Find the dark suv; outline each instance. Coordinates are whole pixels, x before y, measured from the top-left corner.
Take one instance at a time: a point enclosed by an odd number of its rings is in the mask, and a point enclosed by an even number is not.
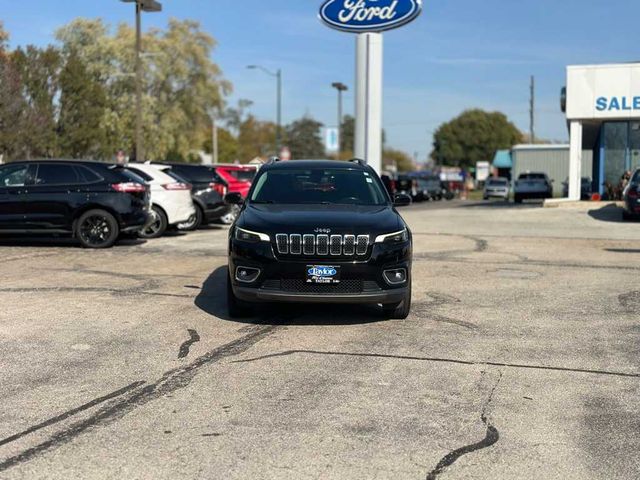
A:
[[[226,196],[228,203],[243,204],[241,212],[230,232],[229,251],[228,305],[231,316],[243,316],[252,303],[281,302],[381,304],[388,317],[402,319],[408,317],[411,306],[411,284],[412,238],[410,230],[399,214],[375,171],[360,161],[345,162],[329,161],[297,161],[281,162],[275,160],[261,168],[245,201],[236,192]],[[409,204],[412,200],[403,194],[396,198],[396,206]]]
[[[113,246],[121,233],[134,233],[144,227],[149,218],[149,192],[143,180],[124,168],[95,162],[52,160],[42,161],[18,162],[0,166],[0,233],[38,234],[43,233],[70,234],[77,238],[83,246],[90,248],[107,248]]]

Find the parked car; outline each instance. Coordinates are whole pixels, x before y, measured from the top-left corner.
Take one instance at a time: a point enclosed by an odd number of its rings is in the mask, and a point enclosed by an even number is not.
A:
[[[417,179],[411,177],[406,175],[399,175],[396,181],[396,194],[407,195],[411,197],[414,202],[422,200],[420,194],[419,196],[419,191]]]
[[[48,160],[44,161],[16,162],[0,166],[0,233],[38,234],[42,233],[72,235],[86,248],[108,248],[114,245],[120,234],[137,232],[147,225],[149,218],[150,192],[142,179],[123,167],[87,161]]]
[[[418,185],[418,194],[419,200],[423,200],[427,201],[431,200],[435,201],[439,201],[443,199],[445,194],[441,181],[438,177],[426,177],[417,179]]]
[[[499,198],[504,200],[508,200],[510,195],[510,186],[508,178],[498,177],[486,179],[483,195],[484,200],[488,200],[491,198]]]
[[[191,184],[192,188],[191,195],[197,214],[189,221],[178,226],[181,231],[193,231],[204,225],[219,221],[230,213],[232,207],[224,202],[224,197],[228,191],[227,183],[218,175],[213,167],[203,165],[187,164],[153,164],[178,181]]]
[[[590,200],[592,196],[593,192],[592,186],[592,182],[591,178],[587,177],[581,177],[581,200]],[[568,178],[563,184],[563,197],[568,199],[569,195],[569,183]]]
[[[229,203],[243,204],[242,212],[229,234],[229,275],[227,280],[228,304],[230,316],[243,316],[250,305],[263,302],[381,304],[386,315],[392,318],[405,319],[411,311],[411,295],[412,236],[408,227],[394,207],[411,203],[408,195],[397,196],[395,205],[391,202],[377,173],[363,162],[307,161],[273,161],[260,169],[255,185],[245,202],[238,192],[226,195]]]
[[[226,164],[217,164],[215,167],[217,173],[227,182],[229,193],[240,193],[244,199],[246,198],[258,170],[253,166]]]
[[[180,224],[188,222],[197,214],[191,198],[191,185],[182,181],[178,181],[165,173],[155,166],[147,164],[130,163],[127,168],[144,179],[146,183],[150,186],[152,210],[154,217],[153,222],[140,232],[141,238],[150,239],[161,237],[169,227],[176,227]]]
[[[624,206],[623,217],[626,220],[640,220],[640,168],[633,174],[629,183],[625,189],[623,195]]]
[[[227,183],[229,193],[240,193],[241,197],[246,198],[258,170],[256,166],[245,165],[215,164],[216,171]],[[222,223],[228,225],[232,224],[238,216],[240,209],[235,204],[228,214],[221,218]]]
[[[516,203],[522,203],[523,200],[532,199],[547,199],[553,197],[553,189],[552,182],[545,173],[534,173],[528,172],[520,175],[518,179],[515,183],[514,192],[514,198]]]
[[[382,176],[381,174],[381,179],[387,191],[391,197],[393,199],[396,193],[396,182],[390,175],[384,174]]]

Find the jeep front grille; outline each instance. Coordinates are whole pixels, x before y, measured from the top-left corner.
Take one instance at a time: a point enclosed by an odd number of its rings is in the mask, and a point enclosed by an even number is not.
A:
[[[276,234],[276,246],[278,254],[283,255],[326,256],[364,256],[367,254],[371,238],[367,235],[354,236],[356,235],[324,235]]]

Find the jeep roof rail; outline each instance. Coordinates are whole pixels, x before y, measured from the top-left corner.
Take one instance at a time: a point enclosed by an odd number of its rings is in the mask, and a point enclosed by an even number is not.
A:
[[[267,165],[271,165],[281,161],[279,157],[275,156],[271,156],[267,162]]]
[[[367,164],[364,160],[357,158],[352,158],[354,159],[350,159],[349,162],[354,163],[356,163],[362,166],[367,166]]]

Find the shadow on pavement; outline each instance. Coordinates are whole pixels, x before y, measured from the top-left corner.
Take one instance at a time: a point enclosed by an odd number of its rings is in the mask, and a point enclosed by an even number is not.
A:
[[[307,326],[330,325],[355,325],[388,321],[383,315],[381,309],[373,305],[335,305],[313,304],[260,304],[255,311],[255,316],[244,318],[231,318],[228,313],[226,296],[228,268],[224,266],[217,269],[208,277],[195,301],[195,305],[206,313],[222,320],[248,324],[263,325],[273,324],[278,325]]]
[[[623,211],[620,207],[610,204],[605,206],[598,209],[593,209],[588,212],[589,216],[596,220],[605,222],[616,223],[624,223],[622,216]]]

